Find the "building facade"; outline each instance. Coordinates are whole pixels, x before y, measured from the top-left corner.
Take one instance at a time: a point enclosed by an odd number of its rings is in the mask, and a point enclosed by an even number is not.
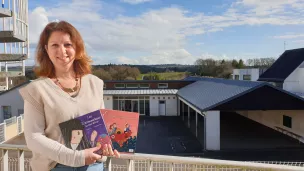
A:
[[[256,81],[260,78],[258,77],[268,69],[266,68],[246,68],[244,69],[233,69],[232,79],[237,80],[243,80],[252,81]]]

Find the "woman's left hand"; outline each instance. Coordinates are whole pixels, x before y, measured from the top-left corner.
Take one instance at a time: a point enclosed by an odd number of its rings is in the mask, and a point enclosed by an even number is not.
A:
[[[114,156],[118,158],[120,157],[120,155],[118,151],[116,150],[113,151],[112,148],[113,147],[109,144],[105,144],[103,147],[103,151],[102,155],[105,156]]]

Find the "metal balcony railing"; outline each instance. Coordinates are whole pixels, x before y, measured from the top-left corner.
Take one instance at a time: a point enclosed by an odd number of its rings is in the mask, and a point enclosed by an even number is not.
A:
[[[144,154],[135,153],[137,154],[122,154],[120,159],[110,158],[105,165],[108,171],[216,171],[268,171],[272,170],[285,171],[304,171],[304,162],[276,162],[272,161],[264,162],[247,162],[233,161],[209,159],[189,157],[181,157],[160,155]],[[4,121],[0,126],[0,139],[2,143],[0,146],[0,171],[31,171],[30,164],[30,159],[32,155],[31,151],[24,145],[18,145],[8,144],[12,139],[23,132],[23,125],[24,115],[17,117],[13,117]]]
[[[5,88],[7,91],[9,86],[8,83],[8,77],[17,77],[25,75],[25,61],[29,55],[29,34],[28,11],[28,0],[2,0],[2,8],[0,8],[0,18],[3,20],[0,23],[0,41],[1,45],[0,56],[0,77],[6,77],[6,84]],[[1,64],[4,63],[5,69],[3,72],[1,69]],[[19,70],[14,69],[10,69],[9,70],[10,66],[14,67],[18,66]],[[3,49],[1,48],[3,43]]]
[[[165,156],[163,155],[141,154],[122,154],[120,159],[110,158],[108,162],[105,164],[105,168],[107,168],[107,171],[216,171],[282,171],[304,171],[304,167],[274,164],[271,164],[248,162],[230,161],[188,157]],[[22,145],[14,145],[2,144],[0,147],[2,153],[0,160],[0,166],[2,171],[31,171],[30,164],[29,165],[30,159],[27,157],[30,156],[30,150],[26,146]]]

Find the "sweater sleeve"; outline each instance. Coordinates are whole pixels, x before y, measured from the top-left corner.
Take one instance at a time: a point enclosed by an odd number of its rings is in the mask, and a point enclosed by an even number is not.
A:
[[[104,93],[103,89],[104,85],[104,81],[102,79],[101,81],[101,87],[100,85],[101,92],[101,96],[102,100],[101,105],[101,109],[105,109],[104,98],[103,91]]]
[[[45,118],[42,100],[39,98],[38,91],[34,89],[26,89],[26,87],[19,90],[20,93],[24,100],[24,133],[27,146],[30,150],[36,153],[42,153],[50,159],[62,164],[75,167],[84,166],[85,164],[84,150],[80,151],[70,149],[66,147],[62,144],[45,136],[44,130],[46,126]]]
[[[100,84],[101,94],[101,99],[102,97],[101,102],[101,109],[105,109],[104,101],[103,90],[104,84],[103,80],[100,79],[101,85]],[[107,158],[107,156],[102,156],[102,158],[97,161],[101,162],[106,162]]]

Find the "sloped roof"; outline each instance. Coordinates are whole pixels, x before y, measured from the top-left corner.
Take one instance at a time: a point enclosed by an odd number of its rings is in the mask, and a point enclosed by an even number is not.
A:
[[[198,81],[180,89],[176,94],[178,95],[196,107],[201,110],[207,110],[211,107],[217,104],[249,90],[255,87],[263,84],[262,82],[242,81],[234,80],[230,80],[211,78],[188,77],[187,79],[190,80],[196,79]]]
[[[303,63],[304,59],[304,48],[299,48],[301,49],[297,49],[287,50],[275,61],[271,67],[262,74],[260,76],[258,80],[259,81],[272,81],[277,82],[275,81],[282,82],[298,67]]]
[[[198,81],[180,89],[177,93],[177,95],[191,104],[201,111],[206,111],[211,109],[215,109],[219,105],[226,103],[236,98],[244,95],[255,90],[265,86],[269,87],[276,90],[275,93],[278,94],[282,93],[292,97],[292,98],[296,98],[302,102],[304,108],[304,99],[296,95],[281,89],[273,86],[266,82],[252,81],[233,80],[210,78],[204,78],[197,77],[193,78],[188,78],[188,80],[195,79]],[[257,96],[262,99],[265,94],[258,94]],[[252,103],[256,99],[250,99]]]

